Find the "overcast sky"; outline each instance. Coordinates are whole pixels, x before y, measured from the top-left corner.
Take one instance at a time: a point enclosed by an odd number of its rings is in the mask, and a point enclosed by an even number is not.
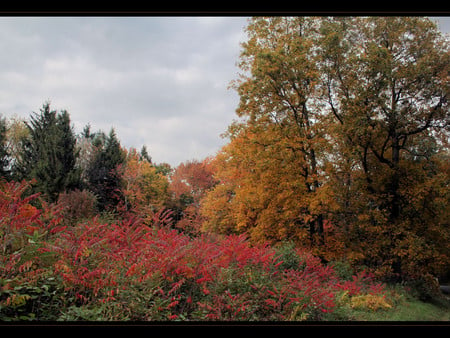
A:
[[[247,24],[247,17],[0,17],[0,114],[7,117],[16,116],[28,118],[31,112],[38,112],[44,102],[50,101],[51,107],[59,111],[64,109],[69,112],[75,132],[79,133],[90,122],[92,131],[102,130],[108,132],[113,126],[123,146],[140,149],[145,143],[154,163],[168,162],[172,167],[191,159],[202,159],[207,156],[214,155],[226,141],[219,136],[236,117],[235,112],[239,99],[235,90],[227,89],[231,80],[237,79],[240,43],[246,40],[244,29]],[[450,17],[440,18],[440,27],[445,32],[450,32]]]

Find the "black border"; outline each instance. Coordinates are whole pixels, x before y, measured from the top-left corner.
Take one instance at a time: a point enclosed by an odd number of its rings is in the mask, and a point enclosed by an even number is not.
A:
[[[193,2],[148,2],[136,1],[99,3],[78,1],[66,2],[40,2],[26,3],[3,1],[0,5],[0,16],[250,16],[273,15],[397,15],[450,16],[450,4],[443,1],[418,3],[417,1],[406,4],[401,2],[361,1],[357,3],[340,1],[294,0],[289,3],[271,2],[248,3],[227,1],[205,3],[205,1]],[[0,332],[5,333],[10,332],[16,334],[21,332],[33,334],[64,331],[72,334],[81,333],[97,334],[103,332],[118,334],[128,334],[135,330],[154,334],[162,333],[166,336],[171,333],[191,334],[200,332],[243,333],[279,334],[286,332],[304,333],[308,332],[330,334],[342,333],[346,335],[354,333],[360,337],[361,333],[379,334],[385,332],[391,335],[408,332],[432,334],[438,331],[449,332],[450,322],[429,321],[419,322],[412,321],[402,322],[360,322],[356,321],[334,322],[171,322],[28,322],[0,322]]]
[[[124,1],[96,2],[92,1],[75,1],[50,1],[46,2],[38,1],[26,3],[9,1],[3,1],[0,5],[0,15],[4,15],[85,16],[249,16],[272,15],[411,15],[450,16],[450,3],[443,1],[432,2],[428,1],[411,1],[407,3],[399,1],[366,1],[322,0],[262,1],[252,2],[230,1],[179,1],[169,0],[156,2],[152,1],[138,1],[134,0]]]

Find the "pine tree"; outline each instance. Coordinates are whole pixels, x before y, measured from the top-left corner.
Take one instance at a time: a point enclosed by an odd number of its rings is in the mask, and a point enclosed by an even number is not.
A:
[[[0,118],[0,177],[6,178],[9,177],[10,170],[8,169],[9,165],[9,156],[7,148],[7,127],[5,118]]]
[[[116,168],[125,161],[125,157],[117,137],[113,128],[112,128],[108,136],[103,139],[102,135],[105,136],[103,133],[99,133],[99,137],[97,137],[93,140],[93,144],[97,149],[92,161],[87,168],[87,173],[88,189],[95,193],[98,199],[98,206],[101,211],[108,210],[113,210],[122,199],[120,190],[121,184],[120,176]]]
[[[60,192],[76,188],[79,183],[79,172],[75,167],[77,152],[75,148],[76,139],[70,123],[70,118],[67,111],[63,111],[59,114],[54,110],[50,110],[50,103],[45,103],[41,109],[39,114],[35,113],[30,117],[30,121],[26,123],[30,136],[24,143],[21,157],[16,164],[16,170],[18,178],[31,180],[35,178],[36,182],[34,189],[44,194],[49,201],[55,202]]]
[[[140,152],[140,160],[145,160],[149,162],[150,163],[152,163],[152,160],[150,155],[149,154],[145,145],[143,145]]]

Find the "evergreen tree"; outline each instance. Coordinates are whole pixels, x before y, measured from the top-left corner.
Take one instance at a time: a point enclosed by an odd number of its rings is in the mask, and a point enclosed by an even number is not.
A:
[[[152,160],[150,155],[149,154],[145,145],[143,145],[140,152],[140,160],[145,160],[149,162],[150,163],[152,163]]]
[[[125,156],[118,140],[113,127],[107,137],[100,137],[105,134],[100,132],[99,137],[94,138],[93,143],[97,150],[92,160],[87,169],[87,174],[88,188],[96,194],[98,199],[98,206],[101,211],[108,210],[113,210],[123,198],[120,191],[121,181],[120,175],[116,168],[125,161]]]
[[[7,148],[7,127],[5,118],[0,118],[0,177],[4,177],[5,178],[9,177],[9,156]]]
[[[36,179],[35,191],[44,193],[50,202],[55,202],[60,192],[76,188],[79,184],[79,171],[75,167],[77,152],[75,149],[76,139],[70,123],[70,118],[67,111],[63,111],[59,114],[54,110],[50,110],[50,103],[45,103],[41,109],[39,114],[35,113],[30,117],[30,121],[26,123],[30,136],[24,143],[21,159],[16,162],[16,170],[18,178],[23,179]]]

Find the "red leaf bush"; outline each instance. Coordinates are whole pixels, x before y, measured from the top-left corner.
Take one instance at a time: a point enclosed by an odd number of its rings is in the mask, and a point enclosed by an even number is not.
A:
[[[132,216],[115,222],[107,222],[95,217],[69,227],[63,227],[58,209],[41,201],[34,206],[33,201],[38,201],[39,195],[25,196],[29,183],[2,183],[0,193],[0,232],[2,243],[0,274],[0,318],[17,319],[27,313],[27,318],[72,319],[100,318],[112,320],[316,320],[333,311],[337,294],[347,291],[349,295],[383,294],[383,285],[373,283],[370,275],[361,273],[348,280],[340,280],[332,267],[323,265],[318,258],[307,251],[299,249],[288,249],[290,257],[267,245],[252,245],[244,235],[217,236],[207,235],[191,237],[172,228],[170,212],[162,210],[154,215],[151,223]],[[291,259],[289,265],[282,260]],[[54,312],[43,315],[44,310]],[[28,287],[20,290],[19,285]],[[21,291],[12,293],[13,288]]]

